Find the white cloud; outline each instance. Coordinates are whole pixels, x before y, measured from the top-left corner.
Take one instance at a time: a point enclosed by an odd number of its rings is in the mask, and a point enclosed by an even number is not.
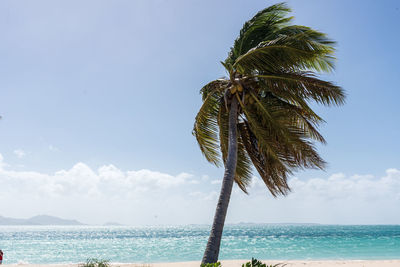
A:
[[[182,173],[175,176],[163,173],[148,170],[130,171],[124,172],[112,165],[102,166],[96,171],[92,170],[90,167],[83,163],[77,163],[71,169],[58,171],[53,174],[45,174],[37,172],[31,172],[15,171],[0,169],[0,181],[3,188],[15,193],[27,193],[32,194],[32,188],[35,188],[34,192],[42,196],[48,195],[49,196],[92,195],[113,194],[117,194],[123,197],[132,193],[147,192],[154,192],[182,185],[186,183],[191,183],[192,174]]]
[[[26,152],[20,149],[17,149],[12,152],[19,158],[24,158],[22,157],[26,156]]]
[[[118,221],[129,224],[166,224],[211,223],[222,180],[213,180],[183,172],[175,175],[149,170],[124,171],[113,165],[107,165],[94,169],[83,163],[77,163],[72,168],[58,171],[51,174],[13,169],[5,163],[0,153],[0,193],[1,212],[3,216],[27,217],[39,214],[49,214],[67,218],[74,218],[89,223],[102,223],[106,221]],[[228,213],[227,222],[306,222],[331,223],[400,223],[400,169],[388,169],[383,177],[375,177],[371,175],[349,175],[338,173],[326,178],[299,179],[294,177],[288,181],[293,191],[286,197],[272,198],[261,179],[255,177],[249,189],[249,195],[244,194],[235,185]]]
[[[39,214],[49,214],[67,218],[75,218],[88,223],[103,223],[110,220],[136,224],[178,223],[177,217],[172,216],[172,212],[177,213],[184,206],[189,204],[185,202],[184,196],[198,185],[193,175],[183,172],[175,175],[143,169],[136,171],[123,171],[112,165],[102,166],[96,170],[83,163],[77,163],[72,168],[58,171],[51,174],[32,171],[22,171],[8,168],[3,162],[3,158],[0,153],[0,190],[1,216],[27,217]],[[187,217],[185,221],[190,224],[191,217]]]
[[[250,189],[250,196],[246,196],[240,192],[235,193],[231,204],[236,208],[231,219],[235,221],[243,221],[243,218],[253,218],[249,221],[264,222],[302,222],[340,224],[400,224],[400,218],[399,208],[400,204],[400,169],[388,169],[383,177],[375,177],[371,175],[356,175],[348,176],[342,173],[334,174],[327,178],[315,178],[304,180],[296,178],[290,179],[289,184],[292,190],[287,197],[272,198],[261,179],[255,179]]]
[[[391,198],[396,199],[396,198],[400,192],[400,171],[396,169],[388,169],[385,176],[377,178],[371,175],[355,175],[348,177],[341,173],[333,175],[327,179],[318,178],[302,181],[297,178],[292,179],[290,183],[293,189],[293,193],[292,197],[303,198],[316,198],[327,201],[330,200],[343,200],[347,199],[356,200],[367,200],[365,201],[384,199],[386,200]]]

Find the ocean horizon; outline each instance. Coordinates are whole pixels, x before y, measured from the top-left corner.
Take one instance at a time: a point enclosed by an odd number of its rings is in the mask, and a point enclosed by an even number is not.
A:
[[[201,260],[210,230],[211,225],[149,226],[85,226],[0,226],[0,247],[4,252],[4,264],[16,264],[20,263],[29,264],[81,263],[90,258],[98,258],[120,263],[173,262]],[[342,259],[367,260],[400,259],[400,225],[347,225],[299,224],[288,223],[282,224],[264,224],[241,223],[226,225],[221,245],[220,260],[249,259],[253,257],[266,260],[270,259],[279,260],[331,260]]]

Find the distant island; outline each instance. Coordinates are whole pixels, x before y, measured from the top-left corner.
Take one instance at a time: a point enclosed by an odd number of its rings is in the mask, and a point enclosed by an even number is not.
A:
[[[0,216],[0,225],[84,225],[84,224],[76,220],[72,220],[64,219],[52,216],[44,215],[39,215],[26,219],[12,218]]]

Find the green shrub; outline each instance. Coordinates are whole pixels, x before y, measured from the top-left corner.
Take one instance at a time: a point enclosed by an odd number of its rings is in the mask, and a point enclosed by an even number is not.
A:
[[[252,258],[251,262],[248,262],[244,264],[242,264],[242,267],[275,267],[282,266],[282,267],[286,265],[278,264],[280,263],[273,265],[267,265],[258,260],[254,258]]]
[[[221,267],[221,263],[219,262],[215,263],[200,264],[202,265],[199,267]]]
[[[94,258],[88,258],[84,264],[80,265],[80,267],[110,267],[109,261],[108,260],[104,260],[100,259],[101,260]]]

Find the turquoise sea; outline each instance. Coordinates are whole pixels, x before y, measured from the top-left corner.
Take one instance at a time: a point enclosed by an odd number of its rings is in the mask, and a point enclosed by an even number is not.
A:
[[[192,226],[138,227],[76,226],[0,226],[0,247],[4,252],[4,264],[19,263],[76,263],[81,262],[90,257],[105,259],[115,262],[160,262],[191,261],[200,260],[208,237],[210,226]],[[356,225],[351,226],[335,225],[274,225],[246,224],[244,225],[227,225],[224,231],[220,259],[249,259],[253,257],[261,259],[400,259],[400,225],[378,225],[374,226]]]

